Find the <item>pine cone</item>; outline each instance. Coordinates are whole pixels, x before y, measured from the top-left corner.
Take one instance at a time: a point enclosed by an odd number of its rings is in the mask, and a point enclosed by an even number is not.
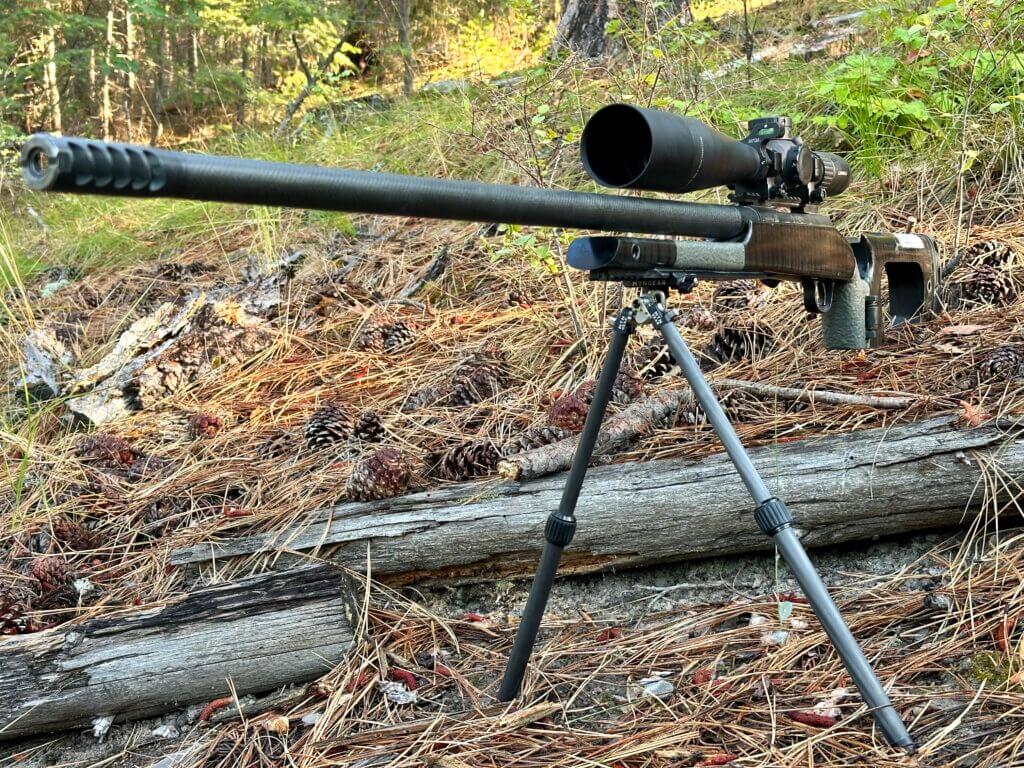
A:
[[[1010,275],[1005,269],[984,265],[976,268],[968,278],[955,284],[962,302],[983,305],[1006,306],[1014,302],[1017,296],[1016,288]]]
[[[659,340],[650,340],[640,350],[637,356],[636,364],[642,376],[649,380],[655,380],[668,375],[676,368],[677,363],[666,345]]]
[[[727,326],[720,329],[715,335],[705,350],[705,354],[713,361],[722,363],[744,359],[756,359],[770,351],[774,344],[774,340],[769,333],[755,326]]]
[[[588,404],[574,393],[557,398],[549,409],[548,416],[550,424],[560,429],[575,433],[582,430],[588,413]]]
[[[314,312],[319,315],[324,316],[329,315],[335,306],[352,306],[354,303],[349,293],[344,276],[341,272],[337,272],[319,277],[311,286],[310,295],[307,306],[311,305]]]
[[[297,455],[299,448],[298,436],[288,430],[278,429],[264,439],[257,450],[257,457],[262,460],[268,460],[279,459],[283,457]]]
[[[440,461],[438,469],[438,473],[442,478],[450,480],[464,480],[489,474],[496,470],[501,455],[490,440],[471,440],[458,445],[445,452]]]
[[[508,293],[505,302],[508,307],[515,307],[528,306],[529,302],[528,295],[523,291],[519,289],[511,289]]]
[[[35,607],[43,610],[68,608],[77,605],[77,593],[74,587],[74,576],[66,560],[59,556],[40,556],[33,560],[30,571],[37,584],[36,589],[38,600],[34,601]]]
[[[349,499],[357,501],[366,501],[393,497],[402,494],[409,485],[412,472],[409,460],[397,449],[390,447],[383,447],[358,462],[354,468],[346,487],[346,494]]]
[[[977,267],[986,267],[999,268],[1004,266],[1012,259],[1013,251],[1009,245],[1003,242],[991,241],[977,241],[960,250],[957,254],[957,260],[959,264]]]
[[[678,321],[680,326],[700,331],[709,331],[714,330],[717,326],[717,321],[713,312],[702,305],[697,304],[692,306],[681,312]]]
[[[337,404],[329,403],[321,408],[312,415],[307,422],[304,429],[304,434],[307,445],[310,449],[317,450],[326,448],[333,444],[346,440],[352,432],[353,426],[353,420],[349,412]]]
[[[187,279],[211,272],[214,268],[209,264],[201,262],[188,263],[176,262],[167,262],[159,265],[156,270],[156,274],[158,278],[171,282],[181,282]]]
[[[571,437],[573,432],[556,427],[547,425],[532,428],[510,440],[503,446],[502,455],[509,456],[535,449]]]
[[[185,522],[185,513],[189,505],[186,500],[178,497],[163,497],[157,499],[146,506],[142,513],[143,533],[153,537],[161,537],[171,530],[178,527]]]
[[[31,609],[31,593],[25,588],[4,583],[0,583],[0,635],[20,634],[26,631],[28,627],[28,622],[25,618],[25,614]]]
[[[385,353],[395,351],[410,344],[416,339],[412,330],[402,319],[383,312],[376,312],[363,327],[356,338],[353,347],[358,350],[379,353]]]
[[[375,443],[381,442],[385,435],[385,431],[381,418],[377,412],[371,410],[362,412],[356,420],[352,430],[352,436],[364,442]]]
[[[117,468],[130,467],[140,456],[132,448],[129,442],[123,438],[108,434],[94,434],[79,439],[75,446],[75,453],[82,460],[109,468]]]
[[[712,306],[717,309],[730,310],[746,308],[751,304],[752,295],[757,289],[756,281],[741,279],[717,283],[712,297]]]
[[[995,349],[976,367],[975,371],[980,384],[1003,381],[1010,379],[1024,377],[1024,348],[1020,345],[1005,345]]]
[[[58,517],[51,525],[52,535],[66,550],[74,552],[88,551],[96,548],[99,538],[95,532],[89,530],[80,524],[64,517]]]
[[[459,363],[452,376],[452,388],[448,399],[451,404],[458,406],[464,406],[490,399],[499,393],[508,384],[508,367],[500,350],[492,345],[487,345]]]
[[[448,393],[440,387],[431,386],[427,386],[410,394],[402,405],[401,410],[404,413],[411,413],[421,409],[440,404],[448,398]]]
[[[631,368],[623,367],[618,372],[610,394],[610,402],[620,405],[626,405],[638,399],[643,394],[643,380]],[[588,406],[592,403],[597,383],[595,380],[589,380],[579,387],[575,394]]]
[[[189,426],[191,434],[197,438],[212,438],[222,430],[224,425],[222,419],[216,415],[205,413],[193,414],[189,421]]]

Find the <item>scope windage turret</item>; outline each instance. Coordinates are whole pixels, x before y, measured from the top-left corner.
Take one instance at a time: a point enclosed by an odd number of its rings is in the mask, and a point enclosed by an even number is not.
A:
[[[586,123],[581,139],[581,160],[588,174],[602,186],[681,193],[719,186],[733,187],[745,203],[791,196],[806,202],[820,202],[825,196],[839,194],[848,186],[850,179],[849,167],[843,159],[830,153],[814,152],[788,135],[789,121],[785,118],[764,118],[752,122],[752,134],[743,141],[733,139],[693,118],[662,111],[614,103],[599,110]]]

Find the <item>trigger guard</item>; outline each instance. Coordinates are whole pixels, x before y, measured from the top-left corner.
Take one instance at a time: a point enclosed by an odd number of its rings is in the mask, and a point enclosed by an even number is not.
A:
[[[801,281],[803,289],[803,297],[805,310],[810,313],[817,314],[827,312],[831,308],[835,294],[835,281],[829,280],[814,280],[806,279]]]

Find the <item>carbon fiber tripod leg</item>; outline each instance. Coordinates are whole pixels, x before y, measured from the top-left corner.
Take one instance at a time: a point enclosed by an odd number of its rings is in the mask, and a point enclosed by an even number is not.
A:
[[[510,701],[518,695],[553,583],[563,549],[571,542],[576,526],[574,512],[582,484],[591,459],[600,428],[625,351],[628,338],[634,329],[634,312],[630,307],[619,311],[614,323],[610,344],[577,447],[558,509],[549,516],[545,529],[545,545],[498,693],[498,701]]]
[[[892,745],[913,753],[916,748],[902,720],[893,706],[860,647],[842,617],[793,529],[790,514],[784,503],[769,492],[728,420],[696,361],[676,327],[672,324],[670,314],[656,297],[647,295],[634,304],[647,315],[662,335],[697,399],[756,504],[755,518],[762,531],[772,537],[780,553],[795,576],[810,604],[867,704],[872,709],[876,722]]]

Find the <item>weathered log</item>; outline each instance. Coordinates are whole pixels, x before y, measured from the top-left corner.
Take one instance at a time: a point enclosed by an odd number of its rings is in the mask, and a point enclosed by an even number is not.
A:
[[[1024,444],[993,427],[965,430],[949,419],[936,419],[902,426],[760,448],[750,452],[770,488],[787,501],[809,546],[822,546],[904,532],[957,525],[984,502],[985,490],[1013,488],[1016,482],[982,483],[982,472],[998,468],[1014,479],[1024,473]],[[195,545],[172,552],[172,562],[181,565],[274,551],[279,566],[311,554],[360,569],[370,548],[374,575],[392,583],[427,579],[456,580],[528,576],[536,565],[546,516],[557,507],[564,475],[519,483],[510,480],[489,486],[472,484],[377,502],[346,504],[316,512],[296,526],[283,531]],[[675,459],[591,468],[579,502],[577,534],[566,553],[563,572],[582,572],[765,549],[771,545],[753,523],[751,501],[725,455],[697,462]],[[983,462],[970,457],[972,450],[984,455]]]
[[[10,375],[17,391],[27,391],[30,396],[40,399],[48,399],[58,396],[62,392],[61,379],[73,361],[73,355],[56,335],[51,328],[38,327],[28,331],[20,340],[21,354],[20,364]]]
[[[97,717],[114,716],[121,720],[146,717],[230,694],[232,689],[240,695],[270,690],[282,685],[309,680],[322,675],[338,662],[352,642],[357,607],[352,587],[338,569],[321,566],[247,578],[237,582],[197,590],[180,601],[163,607],[98,619],[67,629],[0,639],[0,741],[56,730],[86,727]]]

